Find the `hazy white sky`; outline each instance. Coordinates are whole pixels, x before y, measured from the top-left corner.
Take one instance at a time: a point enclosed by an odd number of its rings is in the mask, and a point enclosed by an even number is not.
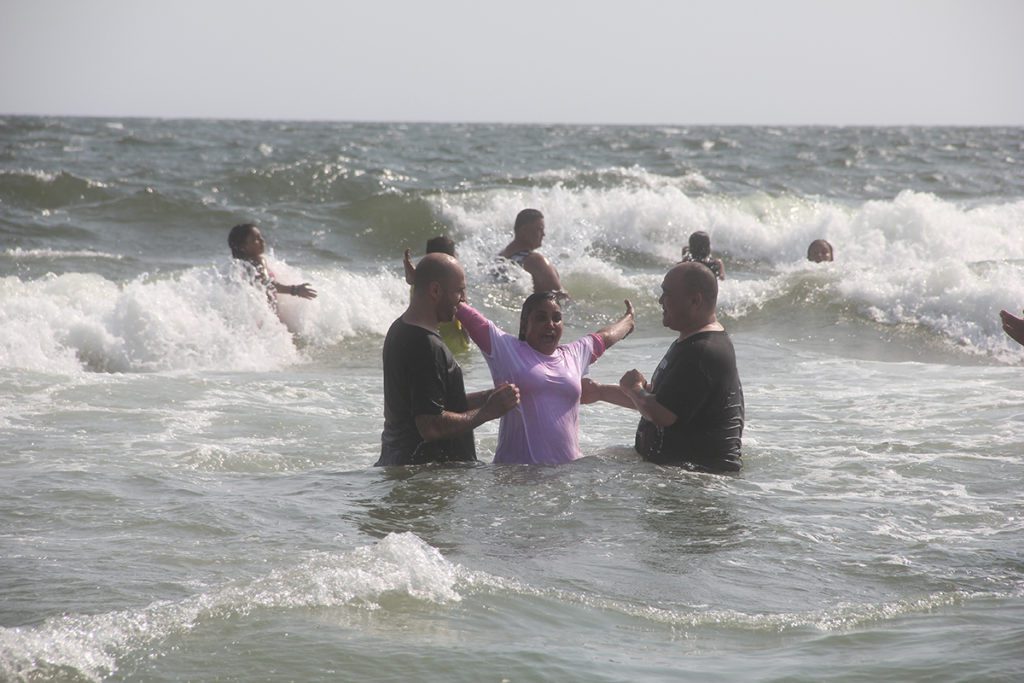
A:
[[[622,0],[490,2],[486,0],[321,0],[91,0],[0,0],[0,113],[80,115],[354,120],[724,124],[977,124],[1024,125],[1024,0]]]

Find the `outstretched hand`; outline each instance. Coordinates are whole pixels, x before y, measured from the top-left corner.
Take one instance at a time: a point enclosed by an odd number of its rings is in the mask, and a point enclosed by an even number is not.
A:
[[[1006,334],[1018,343],[1024,346],[1024,319],[1017,317],[1005,310],[1001,310],[1000,315],[1002,322],[1002,327]]]
[[[603,328],[596,333],[601,337],[606,350],[629,335],[635,329],[635,319],[633,306],[627,298],[624,302],[626,309],[625,313],[619,320]]]
[[[407,284],[412,285],[414,282],[415,268],[412,262],[410,250],[408,248],[404,250],[403,263],[405,277]]]
[[[317,297],[317,291],[308,283],[303,283],[291,287],[290,294],[304,299],[313,299]]]

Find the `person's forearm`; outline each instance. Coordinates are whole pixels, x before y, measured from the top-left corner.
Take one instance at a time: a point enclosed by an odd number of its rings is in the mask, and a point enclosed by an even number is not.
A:
[[[438,415],[415,415],[415,423],[421,437],[428,442],[451,438],[472,430],[479,426],[486,420],[481,407],[473,408],[463,413],[445,411]]]
[[[483,404],[478,407],[473,407],[462,413],[444,411],[438,415],[416,415],[414,419],[417,429],[424,440],[429,441],[450,438],[471,430],[488,421],[499,418],[519,404],[519,390],[514,384],[504,383],[489,391],[477,392],[466,398],[474,404]]]
[[[410,285],[414,285],[415,269],[411,261],[410,249],[406,249],[404,252],[403,261],[403,267],[406,283]]]
[[[632,400],[620,386],[609,384],[602,384],[598,386],[598,400],[631,409],[636,411],[636,407]]]
[[[467,399],[468,409],[473,410],[480,408],[485,403],[489,396],[493,393],[494,389],[490,389],[467,394]]]
[[[629,389],[619,388],[622,393],[630,401],[632,405],[642,416],[660,427],[667,427],[676,422],[677,416],[658,402],[656,396],[638,385]]]
[[[606,349],[629,335],[633,330],[635,326],[634,319],[632,315],[627,315],[616,322],[611,324],[600,330],[596,333],[601,337]]]
[[[307,283],[296,285],[287,285],[274,281],[273,285],[276,292],[281,294],[285,294],[293,296],[306,296]]]

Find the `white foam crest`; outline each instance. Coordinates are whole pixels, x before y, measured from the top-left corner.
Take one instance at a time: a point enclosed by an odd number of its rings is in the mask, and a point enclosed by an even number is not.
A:
[[[928,194],[904,191],[891,200],[877,200],[855,205],[806,198],[754,195],[734,203],[725,198],[705,197],[697,201],[708,204],[704,224],[697,226],[711,234],[714,249],[732,256],[778,264],[804,260],[809,242],[822,237],[833,244],[837,261],[872,266],[900,267],[950,258],[967,263],[1024,259],[1024,232],[1018,229],[1024,221],[1024,201],[965,207]]]
[[[55,181],[59,174],[57,174],[36,169],[27,169],[0,169],[0,176],[8,175],[15,176],[31,176],[38,180],[49,183]]]
[[[560,272],[561,278],[574,282],[573,291],[581,283],[589,281],[599,282],[603,285],[618,288],[628,293],[652,289],[653,285],[660,281],[660,277],[654,277],[642,274],[626,274],[621,267],[602,259],[591,256],[584,255],[575,259]]]
[[[74,274],[25,283],[15,276],[0,279],[0,366],[65,374],[77,372],[81,367],[74,347],[63,342],[75,320],[99,318],[106,311],[115,286],[98,276]],[[92,310],[83,313],[76,305],[76,292],[87,292],[98,298],[88,307]]]
[[[73,330],[69,338],[77,348],[100,352],[100,358],[113,366],[104,368],[120,371],[146,371],[212,368],[242,370],[257,370],[277,368],[297,360],[298,356],[290,337],[269,308],[261,291],[238,279],[222,279],[214,269],[193,269],[172,279],[156,280],[141,278],[124,286],[110,314],[104,318],[105,327],[99,330],[91,323]],[[99,349],[88,346],[93,338],[103,343]],[[113,335],[113,346],[105,339]]]
[[[435,209],[443,219],[455,225],[464,237],[459,246],[461,254],[489,261],[512,237],[512,224],[517,213],[525,207],[539,208],[544,212],[547,228],[543,252],[557,262],[558,268],[570,267],[573,260],[593,246],[612,245],[654,255],[667,261],[677,257],[688,226],[694,223],[694,215],[700,211],[697,203],[676,186],[630,188],[574,189],[556,186],[549,188],[534,188],[519,190],[497,190],[458,196],[445,195],[438,198]]]
[[[64,258],[88,258],[114,260],[122,260],[124,255],[88,250],[65,250],[41,249],[23,249],[19,247],[4,250],[3,255],[15,259],[31,259],[52,260]]]
[[[383,335],[408,302],[408,286],[394,274],[384,270],[366,275],[331,270],[307,276],[282,262],[270,261],[277,278],[285,284],[311,282],[320,294],[315,300],[278,295],[280,319],[272,312],[261,289],[251,285],[237,266],[195,268],[160,279],[144,276],[120,285],[95,274],[70,273],[23,281],[13,275],[0,281],[0,367],[69,374],[85,370],[111,372],[142,372],[211,369],[240,371],[271,370],[302,360],[290,332],[298,334],[306,346],[322,347],[354,335]]]
[[[299,358],[287,330],[280,324],[258,292],[239,281],[227,281],[212,269],[195,269],[169,279],[157,280],[143,277],[122,286],[94,274],[73,273],[22,282],[14,276],[0,281],[0,366],[64,374],[83,370],[129,372],[209,368],[245,370],[278,367]]]
[[[738,319],[763,307],[770,302],[781,298],[790,292],[799,277],[789,273],[784,273],[768,277],[743,280],[731,279],[720,285],[718,300],[718,309],[720,314]]]
[[[396,273],[383,269],[368,274],[337,270],[311,272],[308,278],[283,262],[271,261],[271,265],[278,280],[286,284],[308,282],[319,292],[315,300],[303,300],[284,295],[278,297],[281,318],[291,330],[315,346],[324,346],[336,343],[342,339],[365,334],[384,335],[390,325],[408,305],[409,287]]]
[[[20,169],[0,169],[0,176],[28,176],[44,183],[51,184],[61,180],[70,178],[85,183],[87,187],[94,188],[106,188],[110,185],[101,181],[94,180],[86,177],[79,177],[65,171],[55,173],[38,169],[26,168]]]
[[[777,274],[749,279],[731,279],[720,285],[719,312],[734,318],[740,318],[778,300],[789,298],[803,287],[812,292],[815,300],[828,304],[854,307],[864,318],[885,325],[905,325],[923,328],[971,355],[987,355],[1003,361],[1017,363],[1021,361],[1020,347],[1002,331],[998,310],[1005,309],[1019,314],[1024,305],[1024,263],[992,263],[983,267],[971,266],[954,258],[942,258],[935,261],[910,261],[901,267],[872,264],[862,265],[852,263],[814,264],[805,261],[780,266]],[[789,305],[811,305],[797,303],[794,298]]]
[[[50,618],[37,627],[0,628],[0,677],[4,680],[35,680],[64,666],[95,681],[116,672],[119,660],[171,636],[190,631],[206,621],[247,614],[257,609],[281,609],[350,606],[378,610],[381,600],[393,594],[428,602],[443,603],[461,600],[457,587],[466,570],[445,560],[441,553],[411,533],[391,534],[374,545],[341,554],[317,553],[297,565],[276,570],[254,580],[225,586],[178,601],[159,601],[139,609],[129,609],[94,615],[68,615]]]
[[[587,171],[581,171],[575,168],[553,169],[532,173],[527,177],[531,180],[537,182],[578,183],[586,182],[592,178],[604,182],[613,182],[633,187],[643,187],[655,189],[671,187],[683,190],[708,190],[711,186],[711,182],[699,172],[694,171],[681,176],[666,176],[650,172],[638,165],[627,167],[603,167]]]
[[[561,269],[592,247],[610,245],[646,254],[666,263],[677,262],[690,233],[699,229],[711,233],[714,251],[749,260],[786,261],[804,257],[809,240],[822,236],[823,225],[844,212],[843,207],[797,198],[770,198],[762,194],[743,199],[713,195],[691,197],[678,185],[653,183],[648,186],[570,189],[562,186],[516,190],[498,190],[437,198],[436,212],[466,236],[466,247],[489,258],[511,240],[514,216],[524,207],[540,208],[545,214],[547,229],[543,250]]]
[[[1019,597],[1020,590],[1003,593],[971,591],[940,591],[914,599],[904,599],[878,603],[842,603],[823,609],[793,612],[747,613],[732,609],[713,609],[707,605],[695,605],[688,607],[665,608],[627,602],[564,589],[539,589],[515,579],[494,576],[481,572],[464,571],[463,583],[477,591],[509,593],[580,606],[590,609],[615,612],[646,621],[668,625],[674,628],[684,627],[695,628],[717,627],[757,631],[779,632],[800,628],[810,628],[825,632],[840,631],[915,614],[927,613],[941,608],[958,606],[974,600],[996,598]]]
[[[842,298],[861,303],[868,315],[877,322],[888,324],[909,324],[923,326],[972,352],[988,354],[1009,359],[1019,356],[1019,348],[1002,331],[998,311],[1002,308],[1018,312],[1024,305],[1024,264],[998,263],[979,274],[955,258],[943,258],[934,262],[912,263],[901,269],[847,269],[837,287]]]
[[[478,572],[466,581],[482,590],[501,591],[582,606],[586,608],[620,613],[635,618],[676,628],[703,628],[712,627],[765,632],[781,632],[798,628],[809,628],[825,632],[842,631],[872,623],[889,621],[909,615],[927,613],[946,607],[954,607],[975,600],[994,598],[1017,597],[1020,591],[1011,594],[990,592],[948,591],[938,592],[915,599],[907,599],[878,603],[843,603],[824,609],[795,612],[747,613],[732,609],[713,609],[706,605],[695,605],[691,607],[666,608],[630,603],[562,589],[538,589],[514,580],[490,576]]]
[[[804,260],[809,241],[823,237],[833,243],[838,261],[894,264],[951,257],[967,262],[1024,259],[1024,201],[966,207],[927,194],[905,191],[889,201],[871,201],[858,205],[793,196],[773,197],[760,193],[741,198],[718,195],[689,196],[678,185],[653,183],[632,187],[570,189],[563,186],[441,195],[436,200],[435,210],[472,241],[486,240],[487,254],[496,252],[511,239],[513,217],[524,207],[540,208],[545,214],[548,228],[543,251],[568,254],[569,259],[597,243],[613,244],[674,261],[692,230],[709,231],[714,250],[732,257],[778,264]]]
[[[879,323],[920,325],[969,352],[1013,360],[1015,349],[1002,332],[997,311],[1024,309],[1024,229],[1024,201],[964,206],[928,194],[904,191],[891,200],[851,205],[811,198],[753,195],[743,198],[708,195],[691,197],[678,187],[667,185],[599,189],[555,187],[491,191],[438,197],[435,210],[461,233],[459,248],[462,259],[486,263],[512,238],[511,222],[524,206],[543,210],[548,228],[543,250],[564,276],[592,277],[604,272],[613,287],[624,284],[614,269],[595,267],[594,257],[610,246],[647,255],[667,266],[676,261],[690,232],[703,229],[711,235],[714,252],[725,256],[728,272],[730,261],[763,263],[775,272],[750,278],[732,277],[723,284],[720,297],[726,313],[739,318],[804,284],[818,289],[826,303],[855,306],[861,314]],[[805,260],[807,245],[815,238],[826,238],[835,246],[836,262],[813,265]]]

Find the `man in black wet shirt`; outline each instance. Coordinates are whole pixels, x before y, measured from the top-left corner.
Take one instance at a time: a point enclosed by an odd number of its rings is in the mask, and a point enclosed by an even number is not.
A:
[[[439,322],[452,320],[458,304],[465,300],[465,274],[457,261],[449,255],[439,253],[426,255],[416,267],[410,304],[402,316],[395,320],[387,334],[383,349],[385,423],[381,439],[381,454],[376,466],[424,464],[434,462],[476,461],[472,429],[485,422],[500,417],[518,404],[518,389],[512,384],[466,396],[461,369],[437,332]]]
[[[635,437],[635,448],[645,459],[659,464],[688,466],[695,469],[717,472],[738,471],[741,466],[741,439],[744,422],[744,400],[732,343],[716,316],[718,285],[715,275],[703,265],[691,262],[679,264],[670,270],[663,280],[660,301],[663,311],[663,325],[680,333],[655,371],[650,384],[636,368],[624,374],[618,385],[603,385],[584,379],[583,403],[601,400],[638,410],[642,416]]]

